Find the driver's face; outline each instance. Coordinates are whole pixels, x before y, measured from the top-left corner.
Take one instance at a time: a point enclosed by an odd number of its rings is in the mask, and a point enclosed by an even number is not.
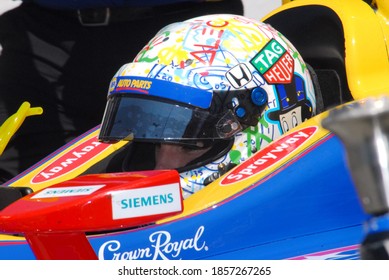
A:
[[[169,144],[163,144],[156,146],[155,155],[156,163],[155,170],[166,169],[175,169],[180,168],[186,166],[190,162],[194,160],[207,152],[210,148],[210,147],[202,149],[188,149],[183,146],[179,145]]]

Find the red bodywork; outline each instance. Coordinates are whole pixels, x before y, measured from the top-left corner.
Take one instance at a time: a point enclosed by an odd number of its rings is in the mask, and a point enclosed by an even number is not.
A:
[[[180,213],[183,209],[183,200],[181,192],[179,173],[173,170],[167,171],[150,171],[89,175],[82,176],[58,184],[26,196],[3,209],[0,214],[0,228],[3,233],[15,233],[24,235],[29,243],[37,259],[98,259],[86,236],[85,232],[98,232],[129,228],[152,223],[160,219]],[[138,199],[132,209],[123,210],[114,198],[131,192],[142,193],[156,193],[150,196],[144,208],[152,209],[154,200],[154,204],[158,204],[161,190],[165,192],[168,186],[170,205],[159,205],[161,211],[151,213],[146,211],[134,215],[135,210],[144,210],[136,208],[142,207]],[[120,215],[115,214],[115,209],[119,209]]]

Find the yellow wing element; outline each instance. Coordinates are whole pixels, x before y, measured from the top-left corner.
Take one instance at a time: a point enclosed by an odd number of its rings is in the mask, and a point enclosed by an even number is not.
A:
[[[43,113],[43,109],[40,107],[31,107],[29,102],[23,102],[16,113],[10,116],[0,127],[0,155],[2,154],[5,148],[9,142],[11,138],[16,132],[24,121],[26,117],[36,115],[40,115]]]

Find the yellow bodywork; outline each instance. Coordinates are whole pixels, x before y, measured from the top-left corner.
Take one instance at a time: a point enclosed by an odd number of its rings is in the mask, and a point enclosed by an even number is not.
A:
[[[341,21],[344,32],[345,58],[345,65],[349,88],[354,99],[364,98],[370,96],[378,96],[384,93],[389,93],[389,69],[388,50],[389,24],[388,20],[389,10],[389,1],[385,0],[376,0],[371,6],[361,0],[301,0],[291,1],[283,0],[285,4],[281,6],[262,18],[263,21],[282,11],[290,9],[297,9],[304,6],[311,6],[315,5],[324,6],[334,11],[338,16]]]

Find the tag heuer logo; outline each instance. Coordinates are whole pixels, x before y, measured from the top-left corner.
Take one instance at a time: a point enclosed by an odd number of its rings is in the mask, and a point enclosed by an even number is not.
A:
[[[263,76],[269,84],[275,84],[290,83],[292,79],[293,75],[294,67],[294,59],[289,53],[280,43],[273,39],[249,62],[263,75]]]

